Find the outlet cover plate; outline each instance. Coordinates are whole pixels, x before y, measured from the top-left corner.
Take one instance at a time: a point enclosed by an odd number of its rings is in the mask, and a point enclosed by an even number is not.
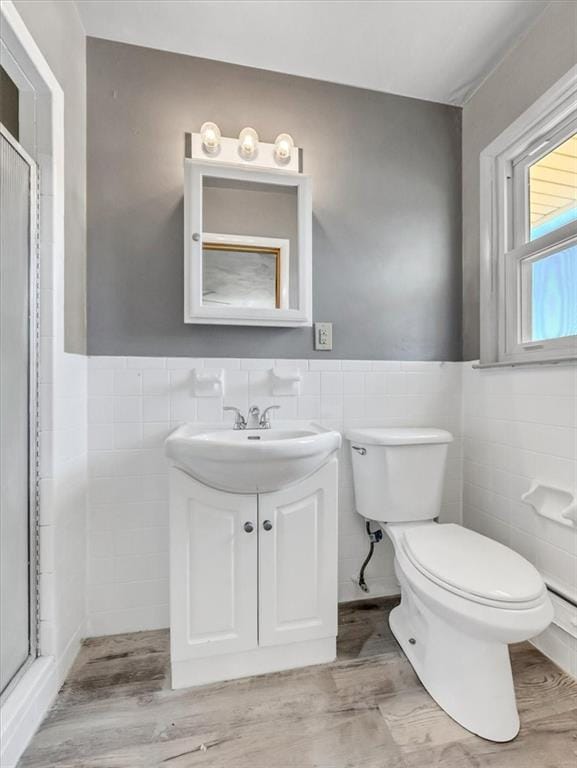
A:
[[[324,351],[329,351],[333,349],[332,338],[332,322],[315,322],[314,326],[315,340],[315,350]]]

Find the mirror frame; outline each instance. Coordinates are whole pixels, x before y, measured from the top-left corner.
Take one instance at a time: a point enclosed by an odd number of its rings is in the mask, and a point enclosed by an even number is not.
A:
[[[184,322],[194,324],[209,324],[284,327],[304,327],[312,325],[312,182],[309,176],[284,170],[250,169],[205,163],[185,157],[184,166]],[[202,303],[203,199],[203,181],[205,177],[295,187],[297,191],[298,267],[297,295],[298,308],[259,309],[238,307],[210,307]],[[206,233],[213,240],[213,235]]]

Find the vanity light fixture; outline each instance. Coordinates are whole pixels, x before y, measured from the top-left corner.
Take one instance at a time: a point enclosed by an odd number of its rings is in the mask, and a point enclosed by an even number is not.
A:
[[[200,134],[201,132],[202,147],[204,152],[209,155],[213,156],[218,154],[220,150],[221,140],[221,133],[219,127],[214,122],[205,122],[201,127]]]
[[[290,162],[292,153],[294,146],[294,141],[291,135],[286,133],[281,133],[276,137],[274,148],[274,156],[277,163],[281,165],[285,165]]]
[[[239,143],[238,150],[241,157],[246,160],[252,160],[258,155],[259,138],[256,130],[250,127],[246,127],[239,133]]]

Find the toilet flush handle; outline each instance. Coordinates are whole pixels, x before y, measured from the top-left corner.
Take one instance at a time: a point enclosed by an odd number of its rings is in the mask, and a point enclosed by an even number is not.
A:
[[[358,453],[363,456],[367,454],[366,448],[354,445],[351,445],[352,449]]]

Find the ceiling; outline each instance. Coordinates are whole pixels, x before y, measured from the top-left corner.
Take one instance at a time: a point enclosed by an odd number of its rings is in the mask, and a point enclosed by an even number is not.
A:
[[[76,0],[87,35],[248,66],[456,105],[464,104],[515,43],[527,30],[549,3],[538,0],[309,0],[260,1],[230,0]]]

